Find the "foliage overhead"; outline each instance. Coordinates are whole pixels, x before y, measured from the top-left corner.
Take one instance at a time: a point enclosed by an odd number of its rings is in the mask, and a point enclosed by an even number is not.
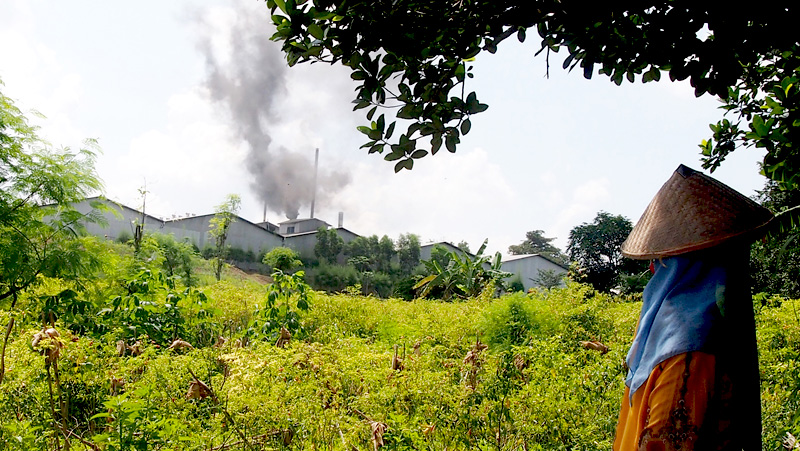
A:
[[[500,43],[513,35],[521,42],[535,32],[538,42],[537,55],[544,54],[549,66],[551,54],[564,50],[563,69],[579,69],[587,79],[601,73],[618,85],[626,81],[658,82],[665,73],[672,80],[689,80],[697,96],[707,93],[725,101],[723,108],[736,116],[712,126],[713,137],[701,144],[705,168],[715,169],[738,144],[765,148],[764,174],[788,187],[799,187],[800,156],[796,149],[800,95],[798,41],[794,28],[798,18],[798,4],[785,0],[769,2],[748,8],[731,8],[713,3],[678,0],[635,2],[563,2],[555,0],[510,1],[388,0],[355,3],[341,0],[266,0],[277,30],[271,39],[280,42],[289,64],[320,61],[347,66],[357,84],[354,109],[366,109],[370,125],[358,127],[370,140],[362,147],[395,163],[395,170],[412,169],[414,161],[445,148],[454,153],[461,137],[471,130],[471,116],[488,109],[465,84],[472,75],[471,60],[481,52],[495,53]],[[402,129],[394,133],[398,122],[382,113],[375,117],[377,109],[393,109]]]
[[[591,223],[584,223],[575,227],[570,231],[567,249],[568,256],[579,265],[580,270],[584,272],[585,280],[600,291],[608,291],[617,286],[623,273],[636,273],[641,272],[645,269],[645,263],[623,258],[620,247],[630,233],[633,227],[631,221],[620,215],[614,215],[601,211]]]

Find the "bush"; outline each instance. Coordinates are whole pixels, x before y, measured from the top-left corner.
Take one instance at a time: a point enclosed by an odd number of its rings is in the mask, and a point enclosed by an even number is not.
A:
[[[416,293],[413,288],[419,280],[421,276],[412,275],[407,277],[402,278],[395,283],[394,286],[393,296],[401,299],[409,301],[415,298]]]
[[[392,295],[393,285],[392,279],[388,274],[380,272],[361,272],[360,282],[364,290],[364,294],[367,295],[374,294],[382,298],[387,298]]]
[[[115,241],[122,244],[126,244],[132,240],[133,238],[132,234],[126,230],[122,230],[118,235]]]
[[[312,286],[316,289],[328,292],[342,292],[346,287],[353,286],[359,283],[359,273],[354,267],[322,263],[313,270],[312,282]]]
[[[517,292],[524,292],[525,290],[524,285],[519,274],[515,274],[512,278],[508,285],[508,291],[512,293]]]
[[[168,277],[178,276],[183,279],[183,283],[187,286],[192,286],[194,282],[192,275],[197,255],[192,245],[187,241],[178,241],[171,235],[157,234],[153,234],[164,260],[162,266]]]
[[[256,256],[254,252],[250,250],[246,251],[240,248],[233,247],[228,250],[228,254],[227,258],[232,261],[241,262],[256,262]]]
[[[264,257],[262,262],[266,265],[270,266],[273,270],[279,270],[285,272],[290,272],[302,266],[303,264],[298,253],[290,248],[284,247],[276,247],[268,252]]]
[[[207,260],[213,258],[215,255],[216,250],[212,247],[207,245],[202,250],[200,254],[203,258]]]

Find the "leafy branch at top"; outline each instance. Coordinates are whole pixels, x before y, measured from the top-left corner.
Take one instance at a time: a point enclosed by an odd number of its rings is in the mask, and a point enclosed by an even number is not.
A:
[[[289,65],[319,61],[347,66],[356,82],[355,109],[366,109],[370,124],[358,128],[369,139],[362,147],[395,163],[395,170],[413,169],[414,161],[445,148],[452,153],[472,126],[471,116],[487,109],[474,92],[467,92],[464,81],[472,75],[468,62],[481,52],[495,53],[500,43],[513,35],[522,43],[535,30],[539,38],[539,53],[550,55],[566,49],[562,67],[569,71],[579,68],[587,79],[599,72],[618,85],[626,81],[658,82],[665,73],[672,80],[689,80],[697,96],[707,93],[724,100],[723,109],[735,115],[712,126],[712,138],[701,143],[705,168],[715,169],[737,146],[754,146],[768,150],[763,162],[763,174],[790,190],[800,187],[798,155],[794,137],[800,124],[798,116],[798,39],[792,30],[799,17],[797,4],[786,0],[764,3],[745,10],[682,0],[656,0],[645,2],[597,2],[590,4],[552,0],[515,0],[504,2],[489,0],[383,0],[368,2],[349,2],[341,0],[266,0],[277,28],[272,39],[281,43]],[[395,120],[376,113],[379,107],[396,109]],[[395,131],[399,124],[405,131]]]

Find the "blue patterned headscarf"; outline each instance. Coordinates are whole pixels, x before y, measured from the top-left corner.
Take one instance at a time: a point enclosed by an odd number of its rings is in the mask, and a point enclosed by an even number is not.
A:
[[[742,334],[754,334],[747,270],[748,263],[746,249],[724,250],[695,252],[655,261],[655,273],[643,292],[643,306],[636,335],[626,359],[629,370],[625,383],[630,389],[630,396],[643,385],[656,365],[678,354],[695,351],[701,351],[716,354],[726,352],[724,340],[734,338],[730,334],[737,330]]]
[[[676,355],[693,351],[712,351],[715,327],[723,316],[727,276],[725,262],[710,261],[694,258],[689,254],[655,261],[655,273],[645,288],[643,296],[644,301],[636,335],[626,359],[629,369],[626,381],[631,395],[644,384],[655,366]]]
[[[760,392],[754,316],[749,283],[749,246],[719,246],[705,251],[694,252],[655,261],[655,273],[644,290],[642,310],[636,335],[626,359],[629,369],[626,381],[632,402],[633,394],[646,382],[653,369],[660,363],[676,355],[688,352],[699,351],[714,354],[725,366],[736,393],[732,407],[737,437],[744,449],[761,449]]]

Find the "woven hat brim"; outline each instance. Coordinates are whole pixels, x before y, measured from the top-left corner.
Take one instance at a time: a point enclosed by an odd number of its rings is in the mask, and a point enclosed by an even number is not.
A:
[[[634,259],[651,259],[678,255],[708,248],[730,241],[753,241],[764,231],[774,216],[768,210],[724,184],[699,172],[681,165],[658,192],[622,246],[621,251],[624,256]]]

